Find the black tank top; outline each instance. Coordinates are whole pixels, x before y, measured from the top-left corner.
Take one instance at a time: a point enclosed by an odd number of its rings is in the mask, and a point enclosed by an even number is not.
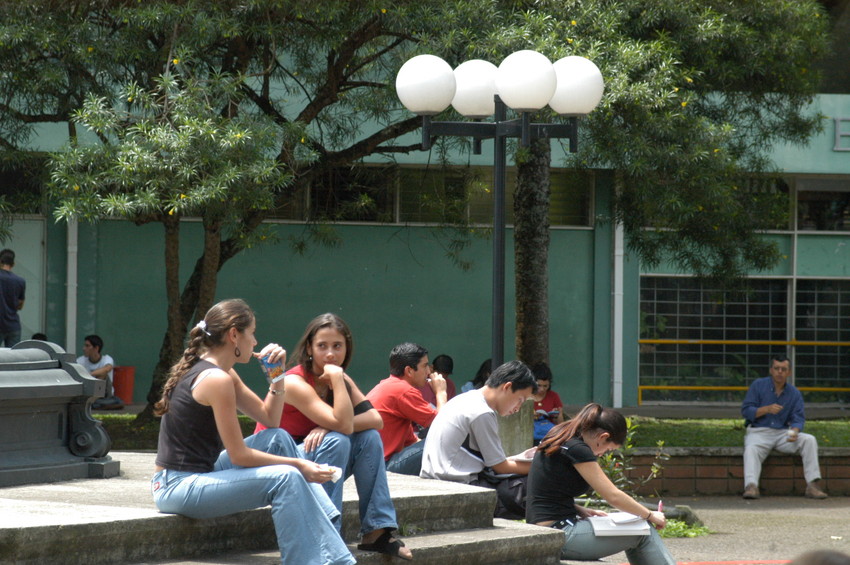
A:
[[[169,411],[162,416],[158,440],[158,447],[156,465],[171,470],[207,473],[211,471],[223,447],[216,425],[212,408],[200,404],[193,398],[191,388],[197,376],[202,372],[217,366],[207,361],[201,360],[194,365],[180,380],[171,393]]]

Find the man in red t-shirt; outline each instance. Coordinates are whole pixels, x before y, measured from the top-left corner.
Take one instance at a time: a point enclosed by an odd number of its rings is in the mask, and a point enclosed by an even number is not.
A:
[[[447,402],[446,382],[442,374],[430,372],[427,349],[413,343],[403,343],[393,348],[390,354],[390,376],[380,382],[368,393],[367,398],[383,418],[383,428],[379,430],[384,446],[384,455],[388,471],[418,476],[421,468],[422,450],[425,444],[414,435],[412,423],[428,428],[442,406]],[[424,399],[418,388],[428,383],[435,394],[436,409]]]

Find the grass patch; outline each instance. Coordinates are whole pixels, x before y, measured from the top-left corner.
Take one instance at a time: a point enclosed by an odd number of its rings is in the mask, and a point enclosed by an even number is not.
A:
[[[665,447],[739,447],[743,446],[744,428],[742,419],[661,419],[641,417],[632,417],[638,426],[634,437],[635,447],[655,447],[659,440],[663,440]],[[135,421],[135,416],[130,414],[95,413],[94,417],[102,422],[112,440],[112,449],[117,451],[138,450],[156,450],[159,427],[158,419],[140,426]],[[807,422],[805,431],[816,436],[821,447],[839,447],[850,446],[850,420],[840,419],[838,420],[817,420]],[[244,416],[239,416],[244,437],[253,434],[254,422]]]
[[[743,419],[661,419],[641,417],[631,418],[638,426],[635,436],[635,447],[655,447],[658,441],[663,440],[665,447],[739,447],[743,446],[744,430]],[[807,422],[804,431],[817,437],[820,447],[841,447],[850,445],[850,420],[844,419],[835,420],[815,420]]]
[[[151,421],[140,426],[135,420],[135,414],[94,413],[94,418],[102,422],[112,441],[112,451],[133,451],[156,450],[159,430],[159,419]],[[239,419],[244,438],[252,434],[256,423],[246,416],[239,415]]]

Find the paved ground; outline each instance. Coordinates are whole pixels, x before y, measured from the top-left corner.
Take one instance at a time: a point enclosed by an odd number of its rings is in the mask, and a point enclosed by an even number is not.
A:
[[[768,497],[755,501],[746,501],[738,497],[684,497],[664,500],[667,509],[680,505],[688,505],[714,533],[706,537],[667,540],[667,544],[680,563],[734,563],[739,564],[780,563],[810,549],[831,548],[850,554],[850,499],[841,497],[818,501],[797,497]],[[95,514],[98,520],[107,522],[116,518],[118,513],[124,520],[134,515],[147,516],[156,512],[149,495],[148,486],[153,467],[154,453],[114,452],[111,456],[121,462],[122,476],[111,479],[88,479],[60,483],[0,488],[0,528],[13,528],[31,524],[59,526],[79,520],[91,520]],[[275,552],[245,556],[245,562],[231,556],[191,562],[206,564],[248,562],[263,563],[275,561]],[[604,559],[604,563],[625,563],[625,556],[621,554]]]

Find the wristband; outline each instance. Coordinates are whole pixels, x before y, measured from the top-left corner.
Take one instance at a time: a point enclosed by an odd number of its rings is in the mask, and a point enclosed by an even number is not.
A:
[[[369,400],[363,400],[362,402],[353,407],[353,411],[354,415],[358,415],[364,413],[373,408],[373,406]]]
[[[285,388],[284,390],[280,390],[274,389],[270,387],[268,392],[273,395],[283,394],[285,392]]]
[[[647,515],[644,519],[648,521],[651,517],[652,515],[652,511],[650,510],[648,510],[648,514]]]

